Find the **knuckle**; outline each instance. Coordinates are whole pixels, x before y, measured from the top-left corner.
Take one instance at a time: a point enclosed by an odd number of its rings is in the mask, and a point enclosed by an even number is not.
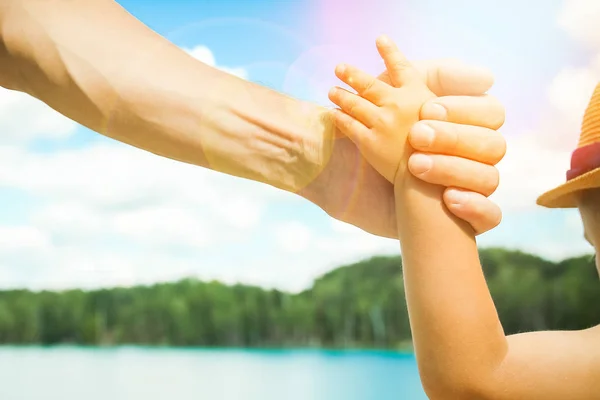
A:
[[[343,120],[342,121],[342,125],[347,129],[348,129],[352,128],[353,124],[353,119],[348,117],[349,116],[344,116]]]
[[[394,113],[398,115],[405,115],[409,112],[416,109],[418,114],[419,107],[423,103],[415,102],[413,97],[410,96],[411,93],[409,91],[401,89],[396,89],[403,95],[396,97],[390,97],[386,102],[386,106]]]
[[[385,112],[381,112],[377,117],[376,121],[376,125],[378,126],[385,127],[389,127],[394,125],[394,120],[393,113]]]
[[[366,94],[370,93],[373,89],[375,84],[375,79],[371,78],[370,78],[366,80],[362,89],[362,93],[360,94]]]
[[[439,156],[440,162],[435,165],[435,169],[432,168],[432,173],[434,174],[438,183],[449,187],[453,185],[460,186],[465,186],[465,173],[461,167],[461,160],[453,158],[449,156]]]
[[[341,122],[342,127],[346,134],[349,134],[347,133],[352,131],[352,129],[353,125],[351,120],[345,119]]]
[[[407,60],[399,59],[400,60],[395,60],[392,67],[393,68],[395,72],[402,72],[412,67],[412,66]]]
[[[461,145],[463,141],[462,134],[460,130],[460,125],[443,122],[439,122],[440,127],[440,131],[444,140],[441,144],[442,149],[441,147],[440,151],[448,152],[450,154],[459,155],[458,153],[462,146]]]
[[[343,97],[344,97],[341,103],[342,105],[343,110],[348,114],[352,115],[352,113],[356,106],[356,101],[350,96],[346,93]]]
[[[346,107],[347,113],[350,115],[354,115],[354,111],[356,110],[356,101],[352,99],[349,99],[347,102]]]
[[[349,122],[352,120],[343,112],[338,112],[340,113],[336,113],[335,118],[336,125],[340,126],[342,128],[347,129],[349,126]]]

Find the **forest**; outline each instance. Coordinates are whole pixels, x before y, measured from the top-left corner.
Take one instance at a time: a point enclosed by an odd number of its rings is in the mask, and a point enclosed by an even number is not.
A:
[[[0,344],[153,345],[168,346],[237,347],[280,347],[369,348],[410,349],[411,337],[404,292],[401,262],[400,257],[375,257],[352,265],[342,266],[318,278],[310,288],[300,293],[290,293],[243,285],[225,285],[221,283],[186,279],[176,282],[124,288],[114,288],[90,291],[72,290],[57,292],[46,291],[8,290],[0,291]],[[600,323],[600,281],[591,256],[573,258],[556,263],[525,253],[495,248],[481,250],[480,256],[488,284],[507,334],[536,330],[573,329],[586,328]]]

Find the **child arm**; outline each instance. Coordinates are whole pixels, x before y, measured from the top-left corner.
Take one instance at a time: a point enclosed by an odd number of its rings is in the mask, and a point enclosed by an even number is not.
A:
[[[524,399],[528,398],[561,399],[591,399],[600,392],[600,328],[576,332],[544,332],[505,336],[482,271],[472,228],[449,213],[442,203],[443,188],[421,182],[406,172],[406,137],[410,128],[418,119],[418,108],[406,98],[426,99],[425,88],[412,78],[410,65],[393,44],[385,40],[378,40],[378,48],[393,78],[402,82],[401,88],[391,89],[372,83],[371,77],[351,67],[336,71],[339,78],[355,89],[359,96],[336,89],[329,96],[343,110],[335,113],[335,120],[341,130],[357,143],[366,159],[377,168],[398,165],[396,175],[380,170],[383,175],[394,178],[399,234],[403,258],[404,277],[409,315],[416,355],[423,384],[430,398],[487,399]]]

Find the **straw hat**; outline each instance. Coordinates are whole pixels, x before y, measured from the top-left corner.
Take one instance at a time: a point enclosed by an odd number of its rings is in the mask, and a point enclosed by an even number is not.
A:
[[[571,159],[571,168],[567,173],[567,182],[550,191],[546,192],[537,199],[537,204],[543,206],[551,208],[572,208],[577,207],[578,193],[584,189],[600,188],[600,84],[598,84],[595,89],[594,93],[584,116],[579,143],[577,148],[573,153]]]

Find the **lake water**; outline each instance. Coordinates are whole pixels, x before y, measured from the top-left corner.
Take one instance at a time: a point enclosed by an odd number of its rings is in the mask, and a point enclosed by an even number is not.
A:
[[[185,400],[189,399],[200,400],[216,399],[221,400],[348,400],[427,399],[419,381],[415,358],[411,355],[386,352],[357,351],[279,350],[250,350],[156,349],[129,347],[102,349],[67,347],[44,348],[36,347],[0,347],[0,400]]]

